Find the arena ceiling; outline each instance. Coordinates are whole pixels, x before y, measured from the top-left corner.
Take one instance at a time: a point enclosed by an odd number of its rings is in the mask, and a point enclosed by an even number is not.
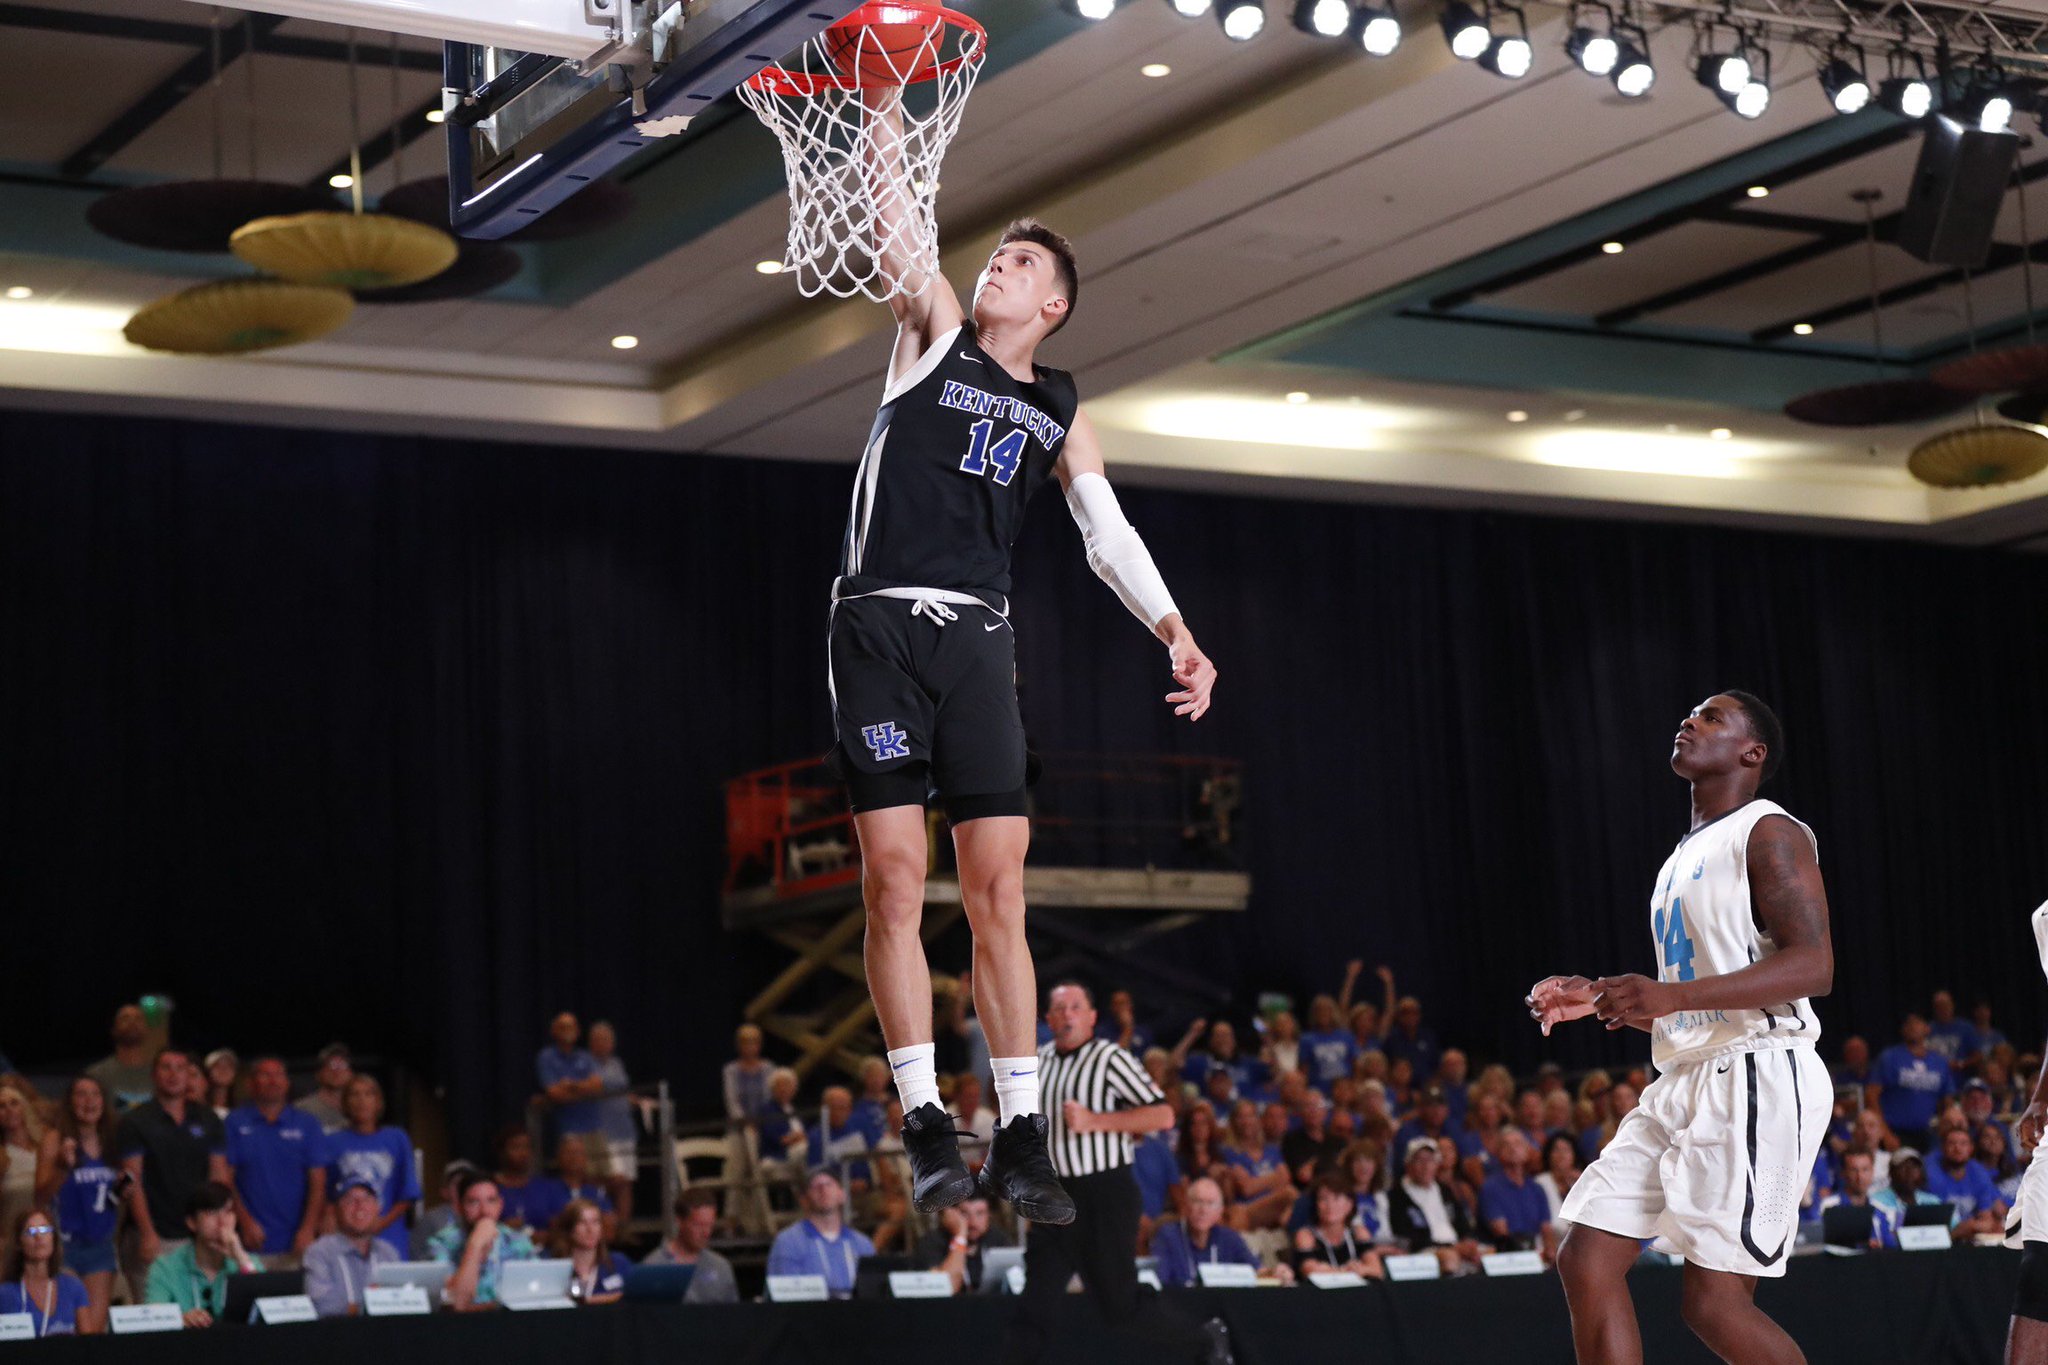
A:
[[[1831,432],[1791,423],[1777,409],[1802,391],[1904,372],[2023,335],[2028,296],[2019,195],[2010,194],[1992,266],[1969,281],[1878,244],[1876,313],[1860,190],[1876,189],[1880,234],[1901,205],[1918,140],[1889,114],[1831,115],[1804,60],[1783,60],[1771,111],[1754,123],[1735,118],[1681,71],[1690,35],[1667,29],[1652,40],[1662,78],[1650,97],[1626,102],[1564,61],[1557,12],[1536,10],[1537,73],[1514,83],[1452,60],[1424,14],[1394,57],[1375,61],[1275,23],[1241,46],[1156,0],[1128,0],[1106,23],[1086,26],[1046,0],[969,0],[991,31],[993,56],[945,169],[940,202],[948,271],[964,286],[1005,220],[1035,212],[1074,236],[1085,268],[1082,306],[1047,358],[1076,371],[1121,479],[1231,490],[1763,522],[1986,543],[2023,543],[2048,533],[2048,476],[2003,490],[1941,493],[1911,481],[1903,457],[1934,426]],[[136,305],[195,280],[237,272],[234,261],[124,248],[87,228],[83,209],[106,188],[225,172],[319,184],[346,159],[350,136],[345,33],[311,22],[223,12],[223,80],[212,94],[208,8],[181,0],[0,2],[11,79],[0,95],[0,287],[34,291],[0,303],[0,400],[13,403],[851,462],[879,387],[889,316],[878,304],[807,301],[754,264],[779,254],[785,212],[774,142],[741,111],[715,113],[626,168],[637,207],[626,223],[585,238],[525,248],[521,275],[479,300],[367,308],[327,341],[241,360],[182,360],[130,350],[117,330]],[[363,36],[358,77],[371,192],[441,169],[436,45]],[[2048,150],[2028,148],[2026,178],[2048,172]],[[401,127],[397,164],[380,135]]]

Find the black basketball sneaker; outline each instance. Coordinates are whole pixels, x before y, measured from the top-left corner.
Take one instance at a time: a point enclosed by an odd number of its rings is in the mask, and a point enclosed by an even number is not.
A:
[[[1048,1153],[1048,1121],[1042,1113],[1015,1116],[1007,1126],[997,1128],[988,1158],[979,1175],[984,1192],[1007,1199],[1020,1216],[1035,1222],[1058,1226],[1073,1223],[1077,1208],[1060,1183]]]
[[[953,1117],[934,1103],[925,1103],[905,1116],[902,1134],[905,1150],[913,1171],[913,1202],[921,1212],[932,1215],[962,1202],[975,1192],[975,1179],[960,1156]]]

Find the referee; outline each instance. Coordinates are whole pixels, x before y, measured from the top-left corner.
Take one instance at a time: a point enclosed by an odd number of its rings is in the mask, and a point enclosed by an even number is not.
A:
[[[1017,1329],[1012,1333],[1007,1361],[1019,1365],[1041,1360],[1058,1306],[1075,1272],[1105,1323],[1112,1327],[1136,1321],[1169,1360],[1227,1362],[1230,1358],[1220,1325],[1203,1330],[1159,1311],[1157,1296],[1140,1297],[1135,1261],[1142,1200],[1132,1172],[1133,1138],[1172,1127],[1173,1110],[1136,1059],[1116,1042],[1096,1037],[1098,1015],[1089,989],[1068,979],[1052,987],[1045,1016],[1054,1040],[1039,1050],[1040,1083],[1052,1162],[1077,1211],[1071,1225],[1030,1224],[1024,1263],[1026,1282]]]

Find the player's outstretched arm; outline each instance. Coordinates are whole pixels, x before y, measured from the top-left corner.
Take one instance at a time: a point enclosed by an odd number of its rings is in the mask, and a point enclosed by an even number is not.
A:
[[[898,345],[890,368],[890,380],[909,370],[934,340],[962,324],[965,315],[954,290],[939,270],[937,259],[918,252],[912,226],[914,199],[905,162],[901,86],[864,87],[860,97],[869,125],[864,170],[869,182],[869,198],[874,207],[873,246],[883,277],[894,287],[889,302],[899,326]]]
[[[1165,696],[1177,714],[1197,721],[1209,708],[1217,672],[1185,624],[1142,539],[1125,518],[1105,474],[1100,447],[1086,413],[1078,410],[1055,468],[1073,516],[1083,536],[1090,565],[1127,607],[1169,649],[1171,673],[1182,689]]]
[[[1655,1018],[1680,1011],[1774,1008],[1799,998],[1825,996],[1832,988],[1833,960],[1826,895],[1811,840],[1803,828],[1785,815],[1767,815],[1753,827],[1746,852],[1754,911],[1778,948],[1774,954],[1737,971],[1678,983],[1659,982],[1637,975],[1596,980],[1596,1011],[1611,1029],[1630,1024],[1645,1027]]]

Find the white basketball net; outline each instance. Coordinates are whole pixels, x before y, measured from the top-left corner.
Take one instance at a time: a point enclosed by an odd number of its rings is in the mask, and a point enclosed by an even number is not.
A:
[[[771,68],[738,88],[742,99],[779,139],[789,186],[790,210],[784,269],[794,272],[802,295],[866,296],[879,301],[920,293],[937,271],[937,234],[933,209],[942,159],[955,134],[984,54],[980,33],[948,21],[935,23],[936,9],[870,3],[857,15],[868,22],[835,26],[805,44],[795,62]],[[921,25],[931,24],[915,51],[887,52],[876,32],[916,38]],[[905,264],[896,272],[885,267],[885,256]]]

